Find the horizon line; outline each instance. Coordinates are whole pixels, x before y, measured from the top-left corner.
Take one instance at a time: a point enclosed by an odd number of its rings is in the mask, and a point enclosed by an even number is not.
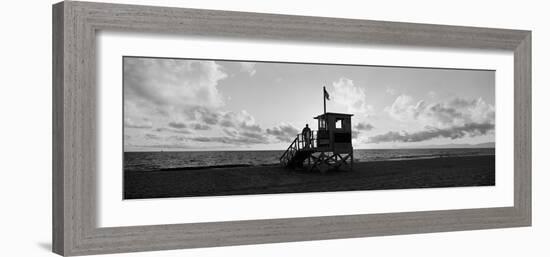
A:
[[[267,149],[251,150],[242,149],[226,150],[222,150],[218,149],[214,150],[195,149],[185,150],[147,150],[127,151],[123,151],[124,153],[139,152],[248,152],[253,151],[257,152],[278,151],[284,152],[286,150],[276,149]],[[352,149],[355,150],[408,150],[431,149],[496,149],[496,147],[407,147],[403,148],[366,148]]]

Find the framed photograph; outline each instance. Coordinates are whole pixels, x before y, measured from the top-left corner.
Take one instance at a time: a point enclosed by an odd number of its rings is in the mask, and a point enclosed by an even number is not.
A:
[[[513,227],[531,226],[531,31],[220,11],[67,1],[53,5],[53,251],[64,256],[374,236]]]

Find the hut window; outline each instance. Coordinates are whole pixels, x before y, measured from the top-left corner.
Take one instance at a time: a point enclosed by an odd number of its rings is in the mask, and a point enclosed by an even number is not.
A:
[[[341,119],[337,119],[335,123],[335,128],[338,129],[342,129],[342,121]]]

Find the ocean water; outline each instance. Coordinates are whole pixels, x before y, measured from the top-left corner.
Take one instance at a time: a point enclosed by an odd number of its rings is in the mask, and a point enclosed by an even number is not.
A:
[[[187,152],[124,152],[124,170],[131,171],[151,171],[167,169],[193,169],[215,167],[248,166],[277,165],[284,151],[203,151]],[[402,160],[467,156],[495,155],[495,148],[454,148],[452,149],[364,149],[354,150],[354,161],[362,162],[396,160]]]

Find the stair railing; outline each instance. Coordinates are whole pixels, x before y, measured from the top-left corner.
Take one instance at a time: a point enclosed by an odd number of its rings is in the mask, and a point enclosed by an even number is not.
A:
[[[316,135],[317,135],[316,131],[312,131],[311,135],[310,133],[309,144],[304,138],[302,134],[297,134],[296,138],[294,140],[280,158],[280,160],[281,164],[285,166],[290,162],[297,152],[301,150],[306,148],[311,149],[315,148],[317,144]]]
[[[292,158],[299,149],[300,145],[299,143],[300,135],[297,135],[293,142],[290,145],[284,153],[280,158],[280,162],[285,166],[289,163]]]

